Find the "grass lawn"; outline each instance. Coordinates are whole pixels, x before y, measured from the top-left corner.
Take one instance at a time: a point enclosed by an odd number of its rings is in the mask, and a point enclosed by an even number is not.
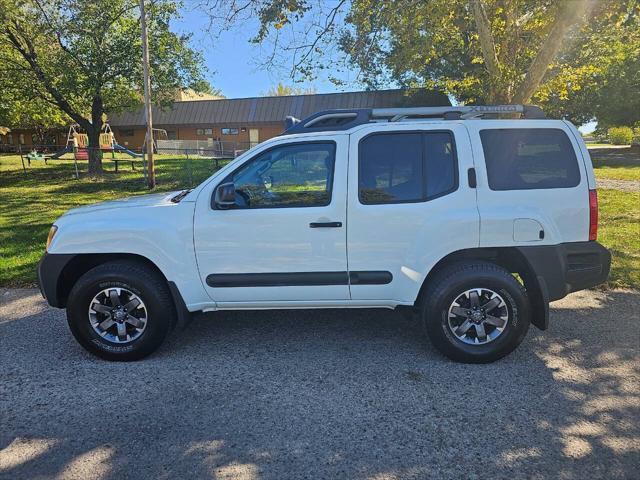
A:
[[[595,148],[589,150],[595,170],[595,174],[597,178],[603,178],[621,180],[640,180],[640,151],[630,149],[628,146],[623,148]]]
[[[30,286],[36,283],[35,267],[43,252],[47,233],[54,220],[68,209],[85,204],[122,197],[148,193],[141,170],[132,173],[128,164],[120,164],[120,173],[107,172],[102,179],[91,179],[82,174],[80,180],[74,179],[74,168],[72,160],[52,160],[46,167],[42,161],[35,162],[23,173],[19,156],[0,156],[0,270],[0,286]],[[600,190],[600,227],[599,240],[613,252],[613,263],[609,286],[640,288],[640,193],[615,190]],[[211,159],[159,156],[157,160],[158,191],[168,191],[195,186],[216,170]],[[629,180],[640,180],[640,159],[628,149],[595,149],[591,151],[596,171],[596,177]],[[113,170],[113,163],[105,159],[105,168]],[[86,163],[81,163],[81,169],[86,171]]]
[[[114,164],[106,159],[103,163],[108,172],[100,180],[86,177],[86,161],[79,163],[81,171],[79,181],[74,178],[75,171],[73,160],[50,160],[46,167],[43,161],[32,162],[32,166],[24,173],[19,156],[0,156],[0,286],[25,286],[36,284],[35,266],[43,252],[49,228],[55,219],[69,209],[90,203],[148,193],[143,175],[141,161],[136,167],[138,171],[132,172],[129,164],[120,164],[118,173],[113,173]],[[213,160],[195,157],[156,156],[157,191],[171,191],[195,186],[214,172],[216,168]]]

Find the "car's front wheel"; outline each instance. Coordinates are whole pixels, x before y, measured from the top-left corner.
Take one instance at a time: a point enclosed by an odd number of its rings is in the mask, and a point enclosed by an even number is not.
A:
[[[79,343],[88,351],[102,358],[113,360],[127,361],[141,359],[156,350],[164,340],[175,321],[175,309],[165,281],[157,272],[141,263],[130,261],[114,261],[97,266],[86,273],[77,281],[70,293],[67,303],[67,320],[72,333]]]
[[[529,301],[524,287],[505,269],[494,264],[476,261],[468,263],[458,263],[446,268],[430,279],[421,307],[425,330],[432,342],[440,351],[453,360],[470,363],[485,363],[494,361],[510,353],[522,342],[528,330],[530,311]]]

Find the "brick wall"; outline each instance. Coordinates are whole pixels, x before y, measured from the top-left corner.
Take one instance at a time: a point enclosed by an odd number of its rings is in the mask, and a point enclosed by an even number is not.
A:
[[[280,122],[274,124],[267,124],[239,126],[233,125],[218,125],[186,127],[178,127],[167,125],[157,125],[156,127],[167,131],[170,139],[185,140],[198,140],[205,141],[208,139],[213,139],[213,141],[232,142],[247,145],[249,142],[249,129],[257,129],[259,133],[259,141],[261,142],[281,134],[283,130],[283,126]],[[142,147],[145,136],[145,129],[140,127],[127,129],[128,128],[114,127],[113,130],[119,144],[129,148],[138,149]],[[238,130],[238,134],[223,134],[221,130],[225,128],[234,128]]]
[[[260,142],[282,134],[283,126],[280,122],[271,124],[247,125],[214,125],[198,127],[176,127],[168,125],[158,125],[157,128],[166,129],[170,138],[181,140],[200,140],[205,141],[210,138],[214,141],[235,142],[239,144],[239,148],[246,148],[250,140],[249,129],[258,129],[258,138]],[[145,137],[145,129],[141,127],[128,128],[114,127],[113,129],[117,142],[121,145],[134,150],[141,150]],[[23,149],[30,149],[33,145],[32,137],[33,131],[24,129],[16,129],[11,131],[10,135],[0,136],[0,144],[6,145],[10,143],[15,146],[22,145]],[[61,130],[55,134],[55,144],[61,147],[66,146],[67,130]],[[222,134],[222,128],[233,128],[238,129],[238,134]]]

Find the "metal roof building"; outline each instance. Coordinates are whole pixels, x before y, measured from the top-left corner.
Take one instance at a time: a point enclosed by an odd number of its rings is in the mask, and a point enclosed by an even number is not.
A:
[[[153,124],[168,126],[227,125],[243,125],[265,123],[281,123],[287,115],[303,118],[321,110],[343,108],[403,107],[414,106],[429,106],[450,105],[447,96],[441,93],[427,90],[396,90],[365,91],[342,93],[300,95],[291,96],[263,97],[174,102],[172,106],[164,109],[153,107]],[[142,108],[134,111],[108,115],[111,127],[136,127],[145,125],[144,112]]]
[[[269,97],[182,101],[175,102],[167,108],[153,107],[153,126],[167,131],[167,139],[177,141],[175,145],[228,145],[230,149],[244,149],[283,133],[285,116],[291,115],[301,119],[322,110],[332,109],[434,106],[450,105],[448,97],[441,93],[425,89],[397,89],[389,90]],[[120,144],[139,149],[144,142],[145,124],[144,109],[140,109],[108,115],[108,120]]]

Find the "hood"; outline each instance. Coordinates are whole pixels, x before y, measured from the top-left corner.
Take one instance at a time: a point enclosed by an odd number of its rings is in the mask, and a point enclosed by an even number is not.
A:
[[[142,195],[88,205],[72,209],[66,212],[63,216],[92,213],[104,210],[122,208],[151,207],[172,204],[171,199],[181,191],[168,192],[152,194]]]

